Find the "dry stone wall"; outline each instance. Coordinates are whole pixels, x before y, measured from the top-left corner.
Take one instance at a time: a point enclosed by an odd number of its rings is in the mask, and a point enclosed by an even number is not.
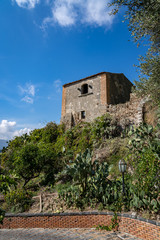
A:
[[[112,116],[115,117],[122,127],[124,127],[128,125],[138,125],[143,122],[144,118],[144,105],[148,100],[148,98],[137,98],[135,94],[131,93],[130,96],[130,101],[126,102],[126,103],[114,105],[108,104],[101,106],[103,105],[99,105],[101,114],[100,115],[102,115],[106,113],[108,113]],[[76,115],[76,111],[74,114],[68,113],[63,117],[63,121],[66,125],[67,128],[69,128],[78,123],[82,120],[78,118],[80,117]],[[87,120],[90,121],[91,121],[98,116],[97,114],[93,115],[92,115],[91,119]],[[73,122],[74,119],[74,124]]]
[[[115,117],[119,122],[122,127],[128,125],[138,125],[143,122],[143,106],[144,104],[147,100],[147,98],[139,98],[135,96],[136,95],[132,93],[130,96],[130,101],[123,104],[111,105],[107,105],[106,108],[106,112]]]

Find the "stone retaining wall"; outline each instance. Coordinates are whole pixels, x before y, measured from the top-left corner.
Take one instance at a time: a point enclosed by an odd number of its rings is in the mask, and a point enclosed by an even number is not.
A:
[[[116,118],[122,127],[128,125],[138,125],[143,122],[144,114],[143,109],[144,103],[148,101],[148,98],[140,98],[136,97],[136,95],[132,93],[131,95],[130,93],[130,101],[123,104],[111,105],[107,105],[106,109],[106,113],[107,112]]]
[[[31,214],[6,214],[3,225],[0,225],[0,228],[8,229],[13,228],[90,228],[98,226],[99,224],[104,225],[109,225],[113,216],[113,213],[99,212],[83,212],[81,213],[65,213],[55,214],[57,213],[51,214],[47,213]],[[119,226],[118,231],[125,232],[145,240],[160,240],[160,222],[149,220],[134,216],[126,214],[118,214],[119,222]]]

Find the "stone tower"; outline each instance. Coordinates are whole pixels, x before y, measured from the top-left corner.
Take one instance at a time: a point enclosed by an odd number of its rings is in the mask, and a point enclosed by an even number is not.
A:
[[[64,122],[68,128],[75,125],[78,121],[85,121],[90,122],[95,118],[107,112],[107,106],[114,105],[127,102],[130,98],[131,89],[133,85],[122,73],[119,74],[106,72],[102,72],[73,82],[71,82],[64,85],[63,86],[62,103],[62,107],[61,122]]]

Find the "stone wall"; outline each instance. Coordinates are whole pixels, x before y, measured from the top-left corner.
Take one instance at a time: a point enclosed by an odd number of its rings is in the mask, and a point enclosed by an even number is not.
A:
[[[109,104],[116,104],[123,103],[129,100],[131,89],[133,85],[123,74],[115,74],[111,73],[103,72],[77,81],[66,84],[63,87],[62,105],[62,109],[61,122],[65,123],[68,129],[81,121],[91,122],[96,118],[108,112],[108,108]],[[88,87],[86,94],[82,93],[82,87],[86,84]],[[114,106],[113,109],[117,109]]]
[[[99,112],[101,111],[99,105],[100,107],[100,82],[100,78],[98,75],[97,77],[89,79],[84,80],[83,83],[81,82],[76,83],[69,86],[65,87],[66,91],[65,96],[66,94],[65,107],[65,116],[66,114],[68,119],[68,115],[72,113],[74,119],[76,117],[74,116],[80,114],[77,117],[77,119],[81,119],[81,115],[80,115],[82,111],[85,111],[86,116],[85,121],[92,121],[94,118],[99,116]],[[81,94],[79,89],[81,89],[81,85],[84,84],[88,84],[89,86],[88,93],[86,94]],[[93,111],[93,107],[94,105],[94,109]]]
[[[122,127],[126,125],[138,125],[143,122],[143,117],[144,119],[143,112],[143,108],[144,104],[147,100],[147,98],[139,98],[135,96],[136,95],[132,93],[131,95],[130,93],[130,101],[127,102],[123,104],[111,105],[107,105],[106,107],[106,111],[117,119]]]
[[[100,107],[99,112],[97,109],[97,113],[93,114],[88,121],[92,121],[93,119],[106,113],[108,113],[112,116],[115,117],[122,127],[126,126],[127,125],[137,125],[137,126],[144,121],[144,106],[145,104],[148,100],[148,98],[139,98],[134,95],[136,94],[131,93],[130,96],[130,101],[126,102],[126,103],[114,105],[110,104],[100,105]],[[76,115],[76,111],[74,114],[68,113],[64,116],[63,121],[66,125],[68,129],[69,128],[74,125],[81,121],[82,120],[78,118],[80,117]],[[72,122],[73,124],[73,125],[71,124]]]
[[[126,78],[124,74],[117,74],[109,73],[111,74],[107,74],[108,89],[109,91],[108,96],[109,94],[109,98],[107,102],[109,104],[117,104],[124,103],[128,101],[129,101],[130,97],[131,89],[133,86],[133,84]]]

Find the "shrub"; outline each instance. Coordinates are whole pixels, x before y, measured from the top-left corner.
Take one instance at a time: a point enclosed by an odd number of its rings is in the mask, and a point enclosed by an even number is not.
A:
[[[129,185],[130,201],[130,207],[139,210],[148,210],[151,212],[158,212],[160,208],[159,194],[160,190],[159,178],[160,176],[160,139],[157,131],[159,127],[157,124],[157,129],[155,129],[151,126],[147,125],[142,125],[137,128],[133,128],[129,133],[131,138],[129,142],[130,154],[128,157],[128,161],[132,170],[130,177]]]
[[[98,203],[102,203],[103,206],[111,204],[115,201],[119,199],[120,187],[120,182],[113,181],[113,182],[107,179],[108,175],[108,164],[104,162],[100,163],[100,162],[96,160],[92,163],[92,156],[91,151],[87,149],[83,154],[79,154],[75,160],[72,164],[66,166],[65,170],[62,173],[72,177],[72,183],[67,189],[60,191],[59,196],[65,200],[69,207],[73,205],[77,207],[83,208],[83,207],[88,205],[93,206]]]
[[[121,135],[122,129],[116,120],[117,119],[112,119],[110,115],[109,114],[105,114],[100,117],[96,118],[91,124],[91,138],[96,145],[97,141],[99,143],[103,142],[106,139],[113,138]]]
[[[17,190],[12,190],[5,195],[5,200],[7,204],[10,211],[15,212],[23,212],[28,210],[31,205],[32,201],[31,202],[32,197],[32,193],[23,189],[15,189]]]
[[[0,208],[0,224],[3,224],[3,220],[5,215],[5,211]]]

